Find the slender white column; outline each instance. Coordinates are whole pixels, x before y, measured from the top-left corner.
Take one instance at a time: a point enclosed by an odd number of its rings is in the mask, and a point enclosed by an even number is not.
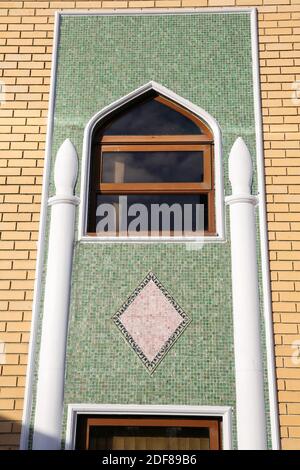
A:
[[[242,138],[238,138],[233,145],[229,159],[229,177],[232,187],[232,195],[225,200],[230,206],[231,246],[234,337],[236,388],[236,401],[238,446],[240,450],[251,449],[255,450],[266,449],[266,431],[263,372],[260,331],[259,291],[256,246],[256,231],[255,208],[258,199],[251,194],[252,174],[252,161],[247,147]]]
[[[56,191],[56,195],[48,200],[51,207],[51,216],[46,277],[44,305],[37,390],[33,443],[33,450],[51,450],[60,449],[61,441],[61,427],[63,411],[65,368],[65,359],[68,323],[70,290],[74,235],[75,213],[75,206],[79,203],[79,199],[73,194],[78,172],[78,162],[76,150],[68,138],[62,145],[57,153],[54,176]]]

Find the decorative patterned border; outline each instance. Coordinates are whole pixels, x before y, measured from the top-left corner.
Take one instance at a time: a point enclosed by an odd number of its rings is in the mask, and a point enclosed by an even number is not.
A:
[[[149,373],[152,374],[156,368],[189,324],[190,324],[191,320],[188,316],[159,281],[155,274],[150,271],[138,287],[133,292],[127,300],[113,316],[112,319],[125,338],[127,342],[138,356]],[[159,351],[152,361],[149,360],[141,349],[121,322],[120,317],[126,311],[129,306],[137,297],[150,281],[152,280],[166,298],[179,314],[182,318],[182,322],[180,324]]]

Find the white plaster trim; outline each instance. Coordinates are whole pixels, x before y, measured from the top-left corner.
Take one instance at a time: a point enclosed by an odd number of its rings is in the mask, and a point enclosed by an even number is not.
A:
[[[254,195],[244,194],[234,194],[236,195],[227,196],[225,199],[226,204],[230,205],[238,203],[250,203],[256,206],[258,203],[258,197]]]
[[[232,450],[232,408],[228,406],[197,406],[175,405],[139,405],[89,404],[69,404],[68,407],[66,436],[65,450],[75,450],[75,445],[77,418],[78,415],[88,414],[103,415],[107,414],[112,415],[154,415],[171,416],[169,415],[184,416],[217,417],[222,417],[222,438],[223,450]]]
[[[65,10],[61,12],[61,16],[112,16],[135,15],[173,15],[184,14],[207,13],[214,13],[218,14],[229,13],[231,14],[250,13],[253,11],[253,7],[211,7],[182,8],[152,8],[128,9],[127,7],[124,9],[93,9],[88,11],[86,10]]]
[[[224,238],[214,236],[196,237],[178,237],[174,236],[171,241],[169,237],[165,236],[155,237],[142,236],[136,237],[132,236],[124,237],[100,237],[84,236],[80,238],[80,242],[89,243],[97,243],[101,242],[107,244],[111,243],[115,244],[122,243],[138,243],[143,244],[146,242],[147,244],[156,243],[166,242],[174,244],[179,243],[181,244],[186,243],[193,243],[197,244],[210,243],[226,243],[226,239]]]
[[[144,242],[152,241],[165,242],[163,241],[171,242],[175,241],[188,242],[198,241],[206,242],[208,237],[157,237],[155,241],[154,237],[121,237],[108,237],[94,236],[90,237],[85,235],[87,220],[88,202],[89,173],[91,153],[91,141],[93,132],[96,125],[108,115],[125,104],[151,90],[155,91],[161,95],[177,103],[197,116],[208,124],[214,136],[215,199],[216,227],[217,235],[209,237],[210,241],[224,241],[225,235],[224,193],[222,151],[222,141],[220,128],[216,120],[206,111],[154,81],[150,81],[127,95],[110,104],[98,112],[90,119],[85,128],[84,134],[82,159],[81,182],[81,202],[79,212],[79,220],[78,235],[79,241],[100,242],[107,241],[112,242],[116,241],[121,242],[135,241]]]
[[[57,195],[50,198],[49,197],[48,204],[50,206],[52,206],[56,204],[60,204],[62,203],[69,204],[77,206],[80,202],[80,198],[76,197],[78,196],[73,196]]]
[[[49,103],[47,127],[47,136],[46,140],[42,195],[39,231],[39,236],[37,246],[37,256],[32,313],[31,329],[29,345],[28,362],[26,378],[23,415],[22,418],[22,425],[20,443],[20,450],[26,450],[28,447],[28,443],[32,405],[34,376],[36,341],[40,302],[41,298],[41,286],[43,271],[45,244],[45,234],[47,219],[48,191],[50,172],[53,125],[56,81],[57,61],[60,22],[60,14],[56,11],[55,19],[53,45]]]
[[[251,37],[252,53],[253,75],[254,101],[255,113],[256,145],[259,201],[258,207],[259,211],[260,250],[261,248],[261,264],[263,291],[263,305],[265,326],[267,361],[268,384],[269,392],[270,416],[272,445],[273,450],[279,450],[281,446],[280,437],[278,411],[277,388],[275,365],[272,307],[271,300],[270,277],[269,255],[265,190],[264,165],[261,100],[260,87],[259,59],[258,36],[257,8],[251,9]]]

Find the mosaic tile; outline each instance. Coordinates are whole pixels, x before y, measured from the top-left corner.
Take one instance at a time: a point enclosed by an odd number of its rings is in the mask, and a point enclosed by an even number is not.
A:
[[[153,373],[155,369],[175,342],[183,332],[191,321],[187,315],[167,291],[151,271],[122,306],[117,313],[113,316],[113,320],[127,341],[150,373]]]
[[[66,425],[66,408],[68,403],[173,404],[231,406],[235,409],[235,396],[229,221],[227,209],[226,220],[227,241],[221,244],[205,244],[201,250],[189,251],[184,244],[131,244],[95,243],[85,244],[75,241],[67,356],[65,399],[64,432]],[[188,15],[159,15],[63,16],[60,29],[50,186],[49,193],[53,195],[53,163],[57,149],[66,138],[70,138],[76,147],[81,161],[84,129],[87,122],[99,110],[151,80],[156,81],[210,113],[219,123],[222,133],[225,194],[230,194],[228,175],[228,154],[236,138],[242,135],[253,156],[255,172],[255,129],[252,72],[250,13],[231,13],[203,13]],[[112,321],[113,315],[150,270],[154,272],[173,298],[188,312],[192,322],[168,352],[153,375],[148,374],[138,356],[134,354]],[[75,193],[80,196],[80,174]],[[236,435],[234,430],[233,441],[236,446]]]

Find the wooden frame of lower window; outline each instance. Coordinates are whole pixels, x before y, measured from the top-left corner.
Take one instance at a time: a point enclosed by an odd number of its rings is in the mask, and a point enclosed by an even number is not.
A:
[[[87,451],[90,445],[90,428],[93,426],[109,427],[110,426],[121,426],[128,427],[126,426],[147,427],[170,427],[203,428],[209,428],[209,450],[221,450],[221,421],[218,419],[210,419],[179,417],[174,418],[166,417],[148,417],[144,418],[132,417],[124,418],[126,417],[86,417],[85,423],[82,429],[85,434],[85,440],[81,439],[82,443],[84,442],[85,448]]]

